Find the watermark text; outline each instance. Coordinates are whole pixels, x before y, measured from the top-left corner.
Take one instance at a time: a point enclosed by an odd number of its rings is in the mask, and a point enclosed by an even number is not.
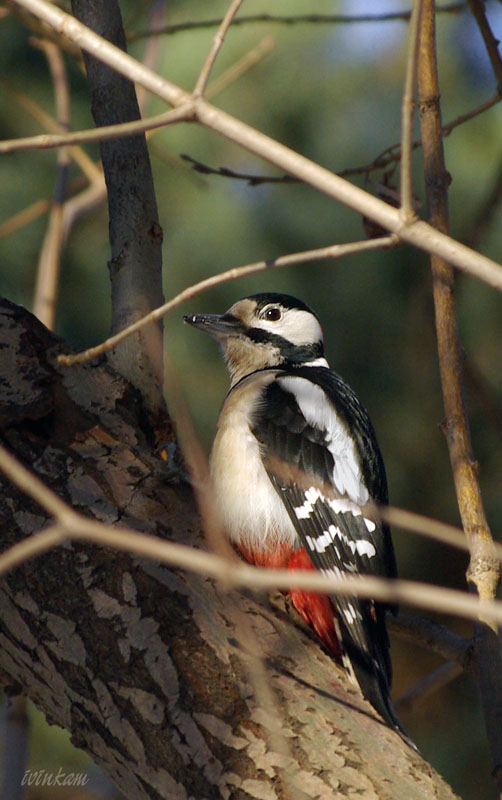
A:
[[[37,770],[27,769],[21,781],[22,786],[84,786],[89,782],[89,777],[86,773],[66,772],[61,768],[57,772],[53,772],[43,769]]]

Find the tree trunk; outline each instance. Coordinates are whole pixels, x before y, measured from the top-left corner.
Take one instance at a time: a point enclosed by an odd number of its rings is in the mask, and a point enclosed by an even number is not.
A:
[[[112,298],[112,334],[119,331],[164,303],[162,284],[162,230],[159,222],[150,160],[144,133],[132,136],[101,141],[100,148],[107,189],[109,216],[109,228],[112,257],[109,263]],[[147,407],[155,409],[163,404],[162,390],[163,324],[159,321],[144,328],[118,345],[109,356],[116,370],[141,391]],[[96,58],[83,51],[89,86],[92,113],[97,127],[141,119],[134,84]],[[75,17],[101,36],[126,51],[126,42],[118,0],[71,0]]]
[[[129,800],[193,798],[332,798],[356,792],[363,798],[449,799],[455,796],[441,778],[380,720],[318,643],[286,614],[283,598],[251,598],[245,593],[228,593],[210,580],[91,545],[69,543],[21,566],[0,583],[0,676],[11,692],[25,692],[52,722],[70,730],[74,744],[88,751]],[[164,465],[152,454],[155,437],[138,392],[104,362],[63,369],[54,361],[62,343],[25,310],[4,300],[0,307],[1,396],[0,397],[1,441],[75,509],[111,525],[117,523],[196,547],[203,547],[191,492],[185,483],[170,484],[163,473]],[[5,548],[47,525],[46,515],[31,499],[0,476],[0,511]],[[259,641],[262,663],[252,655],[253,640]],[[167,419],[160,417],[157,424],[166,431]]]

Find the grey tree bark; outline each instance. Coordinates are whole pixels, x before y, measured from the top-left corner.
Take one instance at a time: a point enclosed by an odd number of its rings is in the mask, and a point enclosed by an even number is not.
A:
[[[245,593],[229,593],[211,581],[102,548],[70,543],[12,571],[0,583],[0,678],[9,691],[26,693],[52,722],[70,730],[73,742],[87,751],[130,800],[203,798],[256,799],[338,798],[353,792],[366,799],[449,800],[455,796],[439,775],[380,720],[318,643],[285,614],[283,598],[250,597]],[[0,307],[0,440],[73,507],[112,526],[117,523],[196,547],[203,546],[191,491],[186,484],[169,484],[153,451],[155,433],[138,392],[104,362],[63,369],[54,361],[63,344],[25,310],[4,300]],[[0,476],[0,516],[3,549],[47,525],[45,514],[31,499]],[[258,642],[265,669],[265,686],[255,682],[249,629]],[[155,422],[166,429],[168,422],[162,410]]]
[[[159,221],[150,161],[144,133],[133,136],[102,141],[100,147],[108,197],[110,242],[112,257],[109,263],[112,298],[112,333],[118,332],[164,302],[162,286],[162,230]],[[149,408],[156,408],[162,401],[162,322],[157,322],[146,327],[117,346],[110,355],[110,361],[118,371],[139,388]],[[112,125],[139,119],[140,113],[134,85],[102,62],[83,52],[91,98],[91,108],[96,126]],[[74,16],[91,29],[123,50],[127,49],[118,0],[71,0]]]

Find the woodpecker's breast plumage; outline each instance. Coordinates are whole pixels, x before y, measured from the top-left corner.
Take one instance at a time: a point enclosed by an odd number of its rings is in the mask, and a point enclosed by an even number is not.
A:
[[[261,551],[266,554],[272,554],[283,546],[297,550],[301,545],[286,508],[273,486],[263,464],[258,440],[251,430],[249,422],[260,401],[263,390],[276,379],[276,369],[256,373],[244,379],[232,389],[220,413],[210,459],[211,471],[216,499],[225,529],[231,541],[250,551]]]

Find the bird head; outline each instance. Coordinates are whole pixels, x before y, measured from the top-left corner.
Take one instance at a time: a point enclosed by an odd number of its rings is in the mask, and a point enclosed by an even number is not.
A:
[[[272,367],[327,366],[323,353],[323,332],[317,316],[305,303],[291,296],[277,293],[263,293],[250,296],[238,301],[224,314],[196,314],[184,316],[184,321],[208,333],[220,343],[231,377],[233,385],[247,375],[258,370]]]

